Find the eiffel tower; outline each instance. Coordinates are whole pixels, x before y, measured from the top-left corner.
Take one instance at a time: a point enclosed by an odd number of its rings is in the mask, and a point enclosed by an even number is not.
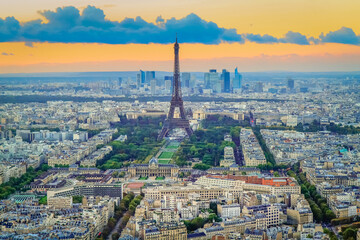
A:
[[[167,135],[170,130],[177,128],[184,128],[186,132],[189,137],[194,133],[190,127],[189,121],[186,119],[181,92],[180,76],[179,55],[179,45],[177,41],[177,36],[176,41],[174,45],[174,51],[175,55],[174,68],[173,85],[173,89],[171,103],[168,116],[164,123],[163,127],[158,137],[158,141],[162,139]],[[180,118],[174,118],[175,107],[178,107],[180,111]]]

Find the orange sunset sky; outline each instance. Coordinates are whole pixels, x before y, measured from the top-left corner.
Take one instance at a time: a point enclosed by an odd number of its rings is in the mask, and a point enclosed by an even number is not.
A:
[[[0,73],[45,72],[108,71],[158,70],[165,71],[172,71],[173,50],[171,42],[175,40],[174,31],[178,32],[180,44],[181,71],[206,71],[210,68],[238,68],[242,71],[360,71],[360,1],[356,0],[180,0],[135,0],[131,1],[117,0],[65,0],[16,0],[8,1],[0,0]],[[134,19],[140,17],[136,22],[125,23],[124,18]]]

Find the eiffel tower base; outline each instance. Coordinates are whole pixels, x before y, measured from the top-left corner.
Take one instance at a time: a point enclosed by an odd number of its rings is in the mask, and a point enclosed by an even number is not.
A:
[[[193,130],[191,128],[188,120],[180,119],[176,119],[168,120],[168,118],[165,122],[163,127],[158,137],[158,140],[162,140],[163,138],[167,136],[171,129],[180,128],[184,129],[189,137],[193,134]]]

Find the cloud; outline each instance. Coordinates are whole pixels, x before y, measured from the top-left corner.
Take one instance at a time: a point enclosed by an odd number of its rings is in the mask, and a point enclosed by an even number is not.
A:
[[[156,43],[159,44],[168,44],[173,42],[177,32],[180,43],[220,44],[224,42],[229,43],[243,43],[247,41],[264,44],[287,43],[302,45],[317,44],[329,42],[360,45],[360,36],[357,36],[352,29],[344,27],[336,31],[327,33],[326,35],[322,34],[318,37],[308,37],[298,32],[288,31],[281,39],[267,34],[262,35],[258,34],[248,33],[239,34],[236,29],[219,27],[216,23],[202,19],[197,15],[193,13],[179,19],[174,18],[166,19],[160,16],[156,18],[155,22],[150,22],[146,21],[139,16],[135,18],[125,18],[121,21],[112,21],[107,18],[102,9],[92,6],[85,7],[82,11],[72,6],[68,6],[53,10],[38,11],[43,18],[21,23],[13,17],[8,17],[4,19],[0,18],[0,42],[24,42],[27,47],[33,47],[33,43],[39,42],[70,43],[94,43],[117,44],[127,44],[131,43],[140,44]]]
[[[321,42],[328,43],[337,43],[348,44],[359,45],[360,43],[360,36],[357,36],[354,31],[351,28],[343,27],[338,30],[334,31],[331,31],[325,35],[322,33],[319,38],[320,38]]]
[[[301,34],[301,33],[290,31],[286,33],[284,38],[281,38],[279,41],[283,43],[289,43],[301,45],[308,45],[310,44],[306,36]]]
[[[178,19],[173,18],[169,19],[157,18],[156,23],[147,22],[140,17],[132,18],[126,18],[122,21],[111,21],[106,18],[103,10],[92,6],[88,6],[81,12],[76,7],[68,6],[69,7],[58,8],[54,11],[48,10],[39,12],[40,15],[45,18],[45,22],[39,19],[20,24],[15,18],[0,19],[0,42],[14,41],[37,42],[87,43],[101,43],[116,44],[139,43],[145,44],[150,43],[156,43],[165,44],[173,42],[177,32],[181,43],[191,43],[218,44],[222,42],[244,42],[242,36],[233,29],[221,28],[216,23],[204,20],[195,14],[190,14],[184,18]]]
[[[291,31],[287,32],[283,38],[277,38],[267,34],[262,35],[258,34],[244,34],[244,37],[249,41],[258,43],[262,44],[277,43],[289,43],[301,45],[310,45],[309,41],[306,36],[301,34],[301,33]]]
[[[21,27],[19,21],[17,20],[13,17],[8,17],[4,19],[0,18],[0,42],[14,41],[15,40],[18,38],[18,34]]]
[[[33,42],[25,42],[25,46],[33,48],[34,47]]]
[[[156,23],[159,24],[159,23],[163,23],[166,21],[161,17],[163,16],[158,16],[156,19]]]
[[[279,41],[278,39],[272,36],[267,34],[263,35],[257,34],[252,34],[250,33],[245,35],[246,39],[252,42],[261,43],[278,43]]]
[[[2,52],[1,55],[6,56],[11,56],[15,54],[11,53]]]

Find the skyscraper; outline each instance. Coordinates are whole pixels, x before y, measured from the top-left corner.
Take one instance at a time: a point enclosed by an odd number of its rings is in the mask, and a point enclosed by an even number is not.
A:
[[[222,92],[229,93],[230,93],[230,72],[229,72],[225,69],[223,69],[222,71],[221,78],[222,82],[223,80],[222,86],[223,86],[222,88]]]
[[[164,79],[165,85],[166,90],[167,88],[166,87],[167,85],[166,84],[169,80],[170,82],[170,92],[174,91],[172,89],[173,85],[172,87],[173,77],[174,76],[165,76]]]
[[[145,72],[141,70],[140,71],[140,76],[139,74],[140,80],[141,87],[142,86],[144,86],[145,82]]]
[[[165,89],[167,92],[168,93],[172,92],[171,91],[172,80],[165,80]]]
[[[210,73],[204,73],[204,88],[209,89],[210,87]]]
[[[204,84],[206,89],[211,89],[215,92],[221,92],[221,82],[219,78],[219,74],[217,73],[216,69],[210,69],[209,72],[204,74]]]
[[[288,78],[287,81],[287,85],[290,90],[294,89],[294,80],[292,78]]]
[[[190,82],[191,74],[188,72],[183,72],[182,75],[182,79],[181,83],[182,82],[184,87],[189,88],[190,86]]]
[[[139,72],[137,75],[136,82],[136,86],[138,90],[141,86],[141,75]]]
[[[118,80],[118,87],[121,87],[122,83],[122,77],[119,77]]]
[[[241,73],[240,75],[237,68],[235,68],[235,75],[233,81],[233,88],[235,89],[239,89],[241,88],[241,84],[242,76]]]
[[[155,78],[155,71],[146,71],[146,83],[149,84],[150,84],[151,80],[154,80]]]
[[[154,79],[150,81],[150,85],[151,93],[152,95],[156,95],[156,80]]]
[[[255,90],[254,88],[255,92],[260,92],[258,93],[263,92],[263,83],[261,82],[257,82],[255,86]]]

